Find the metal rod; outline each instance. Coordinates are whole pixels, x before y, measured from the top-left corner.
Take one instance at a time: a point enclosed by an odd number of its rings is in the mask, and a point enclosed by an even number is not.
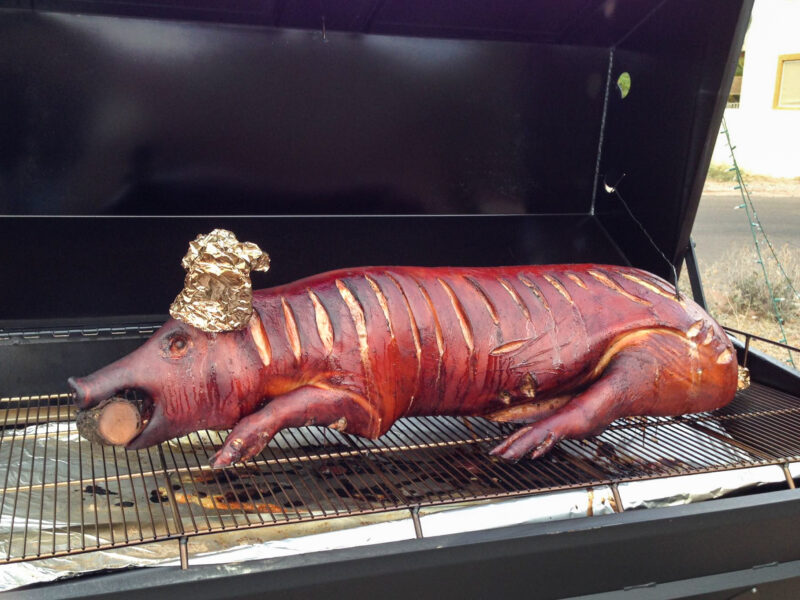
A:
[[[52,521],[55,525],[57,521],[57,510],[59,506],[58,497],[58,489],[55,487],[53,497],[53,508]],[[60,445],[56,443],[54,463],[59,464],[59,449]],[[52,538],[52,546],[51,553],[56,551],[56,543],[57,537],[54,530]],[[42,481],[42,489],[41,491],[43,500],[45,496],[45,479],[43,476]],[[61,422],[56,422],[56,433],[60,433]],[[54,481],[58,479],[58,473],[56,468],[53,475]],[[69,518],[70,513],[68,508],[67,514]],[[69,503],[69,493],[67,496],[67,500]],[[42,501],[42,506],[44,506],[44,501]]]
[[[416,505],[410,508],[411,517],[413,522],[415,533],[416,538],[420,539],[424,537],[421,525],[420,516],[419,517],[420,505]]]
[[[188,536],[181,536],[179,539],[179,546],[180,566],[181,570],[187,570],[189,566],[188,543]]]
[[[162,521],[166,530],[166,537],[171,537],[172,533],[169,529],[169,519],[164,502],[160,501],[160,495],[158,491],[158,477],[153,473],[153,480],[155,487],[154,491],[158,499],[157,504],[160,510]],[[145,451],[149,462],[152,465],[160,464],[162,473],[166,474],[164,467],[163,453],[159,445],[155,449],[151,447]],[[157,458],[159,461],[153,460]],[[155,528],[155,521],[154,523],[154,530]]]
[[[9,529],[8,544],[8,556],[10,556],[12,551],[12,542],[16,517],[19,495],[15,495],[11,516],[11,520]],[[25,447],[25,443],[29,432],[29,428],[25,428],[20,445],[20,464],[23,464],[23,459]],[[29,480],[32,479],[33,470],[35,462],[31,459],[31,468],[29,476]],[[23,553],[25,553],[25,541],[23,536]],[[10,467],[11,454],[9,454],[9,465]],[[28,407],[27,411],[30,411],[30,407]]]
[[[614,507],[615,512],[620,513],[624,512],[624,507],[618,488],[618,484],[615,482],[610,486],[614,500]]]
[[[752,337],[748,334],[746,338],[744,350],[743,355],[743,367],[747,367],[749,355],[750,344]]]
[[[171,509],[174,517],[173,521],[179,534],[183,535],[185,532],[182,520],[172,487],[170,474],[168,472],[165,476],[166,481],[165,490],[169,503]]]
[[[172,488],[171,475],[166,469],[166,459],[163,450],[163,443],[158,445],[158,451],[163,469],[163,475],[165,479],[165,490],[173,516],[173,521],[178,532],[182,536],[185,532],[183,523],[175,497],[174,492]],[[158,489],[157,489],[155,494],[160,495]]]
[[[800,352],[800,348],[781,342],[760,336],[734,328],[727,326],[723,326],[723,329],[729,332],[747,337],[772,345],[782,348],[798,352]]]
[[[39,410],[32,418],[23,408],[10,408],[0,411],[6,414],[4,420],[6,425],[15,426],[19,425],[28,426],[36,424],[42,424],[54,421],[70,421],[74,419],[74,410],[70,407],[60,407],[58,411],[53,418],[48,419],[48,415],[39,414]]]
[[[796,486],[788,465],[787,463],[783,463],[781,466],[789,488],[792,489],[796,489]]]
[[[695,242],[690,236],[688,249],[684,259],[686,265],[693,297],[694,301],[702,307],[707,310],[708,308],[699,271],[697,258],[695,248]]]
[[[177,508],[177,498],[174,492],[171,473],[166,474],[167,479],[168,493],[174,501],[174,508]],[[198,532],[197,525],[195,521],[194,514],[190,506],[188,510],[193,529]],[[172,448],[172,445],[167,445],[172,461],[172,465],[177,464]],[[163,444],[159,444],[159,450],[162,461],[166,461],[166,454],[163,450]],[[181,517],[177,516],[181,521],[181,533],[185,533],[185,526]],[[178,481],[182,480],[178,475]]]

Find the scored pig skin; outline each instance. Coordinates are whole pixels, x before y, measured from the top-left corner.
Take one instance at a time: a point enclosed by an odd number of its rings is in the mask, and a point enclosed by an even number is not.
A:
[[[483,268],[370,267],[329,272],[253,294],[254,315],[243,330],[209,334],[172,318],[138,350],[86,378],[70,380],[79,410],[87,410],[123,389],[139,389],[152,400],[152,415],[141,433],[125,447],[141,448],[200,429],[233,429],[221,450],[212,458],[212,466],[223,466],[255,456],[281,428],[318,424],[373,438],[385,433],[399,417],[415,415],[470,415],[526,424],[492,451],[508,459],[542,455],[562,438],[583,438],[600,431],[618,417],[638,415],[673,415],[717,409],[733,399],[737,382],[736,356],[728,336],[702,308],[651,273],[628,267],[586,264]]]

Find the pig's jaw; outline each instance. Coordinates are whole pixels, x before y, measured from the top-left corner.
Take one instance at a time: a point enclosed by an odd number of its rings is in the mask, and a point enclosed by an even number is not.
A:
[[[170,406],[170,398],[159,390],[148,393],[151,409],[147,415],[143,414],[143,424],[138,434],[125,445],[126,450],[136,450],[149,447],[171,439],[185,435],[197,429],[182,410],[176,410],[176,406]]]
[[[183,436],[200,429],[227,429],[233,426],[240,416],[238,412],[234,414],[222,415],[214,413],[212,418],[212,411],[199,421],[195,413],[187,414],[182,410],[175,410],[174,405],[171,410],[166,399],[155,394],[150,397],[152,402],[152,409],[149,414],[143,415],[143,424],[138,434],[124,446],[126,450],[136,450],[146,448],[168,440]]]
[[[155,403],[152,413],[147,421],[143,422],[143,426],[137,435],[125,445],[125,450],[136,450],[154,445],[181,434],[179,433],[170,431],[170,424],[163,412],[161,403]]]

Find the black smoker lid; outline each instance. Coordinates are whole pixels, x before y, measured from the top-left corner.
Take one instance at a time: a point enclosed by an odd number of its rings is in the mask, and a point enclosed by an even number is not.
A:
[[[153,220],[0,220],[0,281],[16,281],[35,273],[40,284],[7,293],[6,319],[43,318],[159,312],[180,284],[179,260],[195,224],[187,215],[262,215],[248,224],[242,236],[292,260],[265,285],[335,266],[376,263],[463,264],[606,261],[634,264],[668,277],[672,268],[651,245],[608,184],[613,185],[671,263],[681,264],[752,4],[752,0],[528,0],[524,1],[368,0],[359,1],[39,0],[0,10],[0,133],[0,215],[170,215],[184,218]],[[407,215],[392,224],[359,222],[345,215]],[[175,265],[175,276],[154,277],[153,264]],[[630,76],[630,91],[624,99],[616,84],[623,71]],[[336,221],[324,226],[313,215],[337,215]],[[453,215],[420,222],[409,215]],[[52,300],[53,284],[70,302]]]

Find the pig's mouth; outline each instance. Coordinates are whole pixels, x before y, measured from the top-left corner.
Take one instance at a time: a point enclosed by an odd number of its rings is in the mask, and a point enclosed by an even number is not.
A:
[[[91,441],[106,445],[123,446],[129,446],[142,434],[151,422],[154,411],[154,403],[152,397],[143,390],[136,388],[125,388],[118,391],[92,408],[79,411],[76,416],[76,423],[79,433],[85,438]]]

